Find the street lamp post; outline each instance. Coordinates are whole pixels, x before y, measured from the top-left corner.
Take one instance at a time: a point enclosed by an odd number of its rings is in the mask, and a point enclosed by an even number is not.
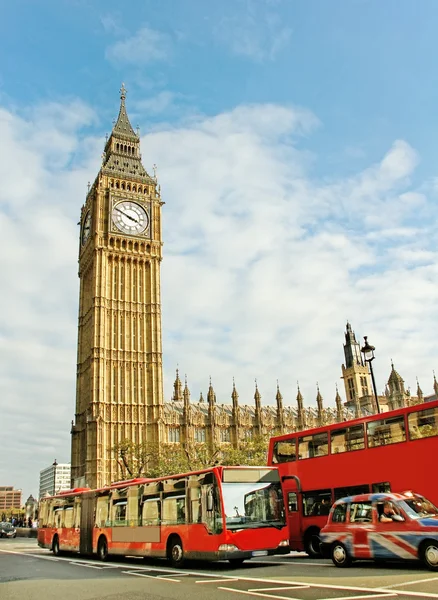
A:
[[[365,343],[361,350],[364,356],[364,359],[369,365],[372,382],[376,405],[377,413],[380,413],[380,409],[373,370],[372,366],[372,362],[375,358],[374,353],[375,347],[369,344],[366,336],[364,336]]]
[[[56,459],[55,459],[52,465],[54,467],[53,472],[54,476],[53,477],[53,495],[57,494],[56,493],[56,472],[58,464]]]

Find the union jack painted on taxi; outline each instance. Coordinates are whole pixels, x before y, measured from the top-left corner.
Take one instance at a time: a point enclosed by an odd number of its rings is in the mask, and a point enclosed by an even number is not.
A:
[[[403,494],[367,494],[340,499],[332,507],[327,525],[321,531],[321,548],[325,556],[330,555],[336,566],[348,566],[353,559],[386,559],[403,560],[422,559],[426,566],[433,570],[438,570],[438,509],[423,497],[412,493]],[[391,503],[398,517],[389,523],[378,520],[383,510],[384,503]],[[421,516],[426,512],[428,516]]]

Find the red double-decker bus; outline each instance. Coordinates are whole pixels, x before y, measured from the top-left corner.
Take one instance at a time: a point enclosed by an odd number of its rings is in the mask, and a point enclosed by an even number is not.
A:
[[[100,490],[75,489],[42,499],[39,516],[38,545],[50,549],[57,555],[64,551],[77,552],[84,555],[96,554],[103,561],[110,555],[144,556],[168,558],[174,566],[181,567],[185,559],[227,560],[236,565],[251,557],[289,553],[289,544],[283,497],[278,468],[264,467],[230,467],[218,466],[206,470],[154,479],[137,479],[115,483]]]
[[[269,445],[268,465],[278,466],[281,473],[286,502],[290,544],[292,550],[305,550],[312,558],[320,555],[319,531],[326,524],[328,513],[333,502],[342,497],[372,492],[400,492],[411,490],[423,494],[436,504],[438,503],[438,480],[435,475],[434,459],[438,454],[438,400],[357,419],[272,438]]]

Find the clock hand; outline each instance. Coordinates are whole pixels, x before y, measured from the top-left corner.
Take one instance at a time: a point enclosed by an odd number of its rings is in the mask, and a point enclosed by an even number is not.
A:
[[[124,212],[116,207],[116,210],[122,214],[122,215],[126,217],[132,221],[136,222],[134,223],[139,223],[139,221],[128,214]]]

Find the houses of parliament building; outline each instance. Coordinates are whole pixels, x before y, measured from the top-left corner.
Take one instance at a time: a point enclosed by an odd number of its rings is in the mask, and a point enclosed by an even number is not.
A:
[[[336,389],[334,408],[324,407],[321,392],[317,389],[315,408],[306,408],[299,388],[295,406],[285,406],[278,386],[275,395],[275,403],[263,406],[257,386],[251,404],[241,404],[235,384],[230,391],[230,403],[218,403],[211,380],[205,399],[201,396],[196,403],[191,401],[187,380],[182,381],[177,370],[171,401],[164,402],[163,392],[160,265],[162,258],[161,195],[156,176],[147,174],[141,160],[139,134],[133,130],[126,111],[126,90],[122,84],[119,114],[104,148],[101,167],[87,194],[80,218],[79,276],[80,280],[76,400],[75,418],[72,422],[72,484],[100,487],[120,478],[113,450],[115,445],[128,438],[135,443],[174,444],[208,443],[216,447],[230,444],[237,446],[239,442],[260,435],[274,435],[345,420],[376,411],[369,370],[361,355],[360,346],[349,323],[346,327],[342,373],[347,401],[343,401]],[[426,400],[418,384],[415,397],[405,388],[403,380],[392,365],[385,394],[378,399],[382,411]],[[434,376],[434,397],[438,397],[438,385]]]

